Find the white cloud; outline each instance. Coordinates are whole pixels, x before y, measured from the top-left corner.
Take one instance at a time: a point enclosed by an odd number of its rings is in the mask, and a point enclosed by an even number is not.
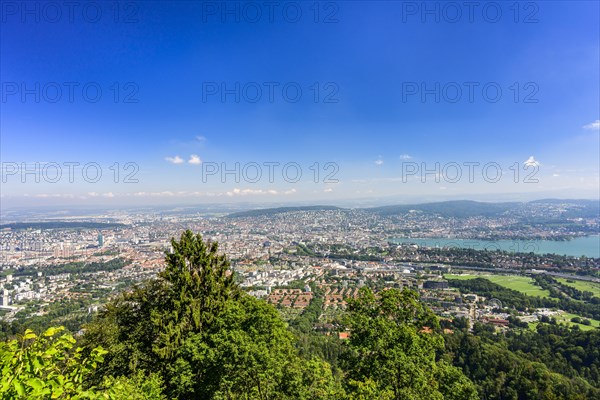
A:
[[[170,197],[174,196],[174,193],[170,191],[156,192],[146,192],[142,191],[140,192],[136,192],[131,194],[129,193],[124,195],[126,196],[130,196],[132,195],[136,197]]]
[[[529,166],[538,167],[541,165],[537,160],[535,160],[534,156],[530,156],[524,163],[525,166]]]
[[[411,158],[413,157],[408,154],[402,154],[401,156],[400,154],[400,159],[402,160],[406,160],[413,159]]]
[[[43,193],[41,194],[37,194],[33,195],[33,197],[40,198],[62,198],[71,199],[75,198],[75,195],[73,194],[61,194],[57,193],[47,194]],[[24,195],[27,197],[28,197],[28,195]]]
[[[204,142],[208,139],[204,136],[198,135],[197,137],[196,135],[196,140],[200,142]]]
[[[182,158],[177,155],[174,157],[165,157],[165,160],[173,164],[181,164],[185,161]]]
[[[154,192],[150,193],[151,196],[156,197],[173,197],[175,194],[173,192],[169,191],[163,191],[161,192]]]
[[[375,162],[376,165],[379,166],[383,164],[384,162],[381,158],[380,156]]]
[[[592,130],[600,130],[600,120],[595,120],[595,121],[590,123],[583,126],[583,129]]]
[[[194,154],[193,153],[190,157],[190,158],[188,161],[189,164],[198,165],[202,163],[202,162],[199,156]]]
[[[165,198],[218,197],[269,196],[287,196],[297,194],[297,189],[293,188],[288,190],[262,189],[245,189],[235,188],[230,191],[207,192],[195,191],[168,191],[170,190],[151,192],[144,191],[132,192],[88,192],[81,195],[77,195],[69,193],[57,193],[21,194],[20,196],[27,198],[50,199],[95,199],[103,198],[107,199],[118,198]]]
[[[235,188],[231,191],[226,192],[226,195],[231,197],[232,196],[236,196],[255,195],[261,195],[269,193],[267,192],[269,191],[264,191],[261,189],[243,189]]]
[[[272,189],[267,190],[259,189],[243,189],[236,188],[224,194],[230,197],[236,196],[257,195],[288,195],[296,193],[296,189],[293,189],[282,192]]]

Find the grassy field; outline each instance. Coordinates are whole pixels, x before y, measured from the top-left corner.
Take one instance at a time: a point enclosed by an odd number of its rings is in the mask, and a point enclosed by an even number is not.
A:
[[[477,278],[479,277],[487,279],[494,283],[495,283],[504,287],[518,291],[530,296],[547,297],[549,296],[549,292],[540,288],[539,286],[535,285],[534,281],[529,277],[513,275],[497,275],[491,274],[469,275],[457,275],[447,274],[444,278],[451,279],[464,279],[464,280]]]
[[[562,323],[566,323],[569,325],[578,325],[580,329],[585,330],[590,330],[598,328],[600,325],[600,321],[592,319],[588,319],[591,321],[591,325],[578,324],[571,322],[571,319],[578,316],[577,314],[565,313],[560,314],[555,316],[557,322]],[[586,318],[584,318],[579,316],[582,320]]]
[[[569,286],[581,291],[588,291],[594,293],[594,296],[600,297],[600,284],[592,282],[576,280],[569,282],[564,278],[557,278],[557,281],[564,285]]]

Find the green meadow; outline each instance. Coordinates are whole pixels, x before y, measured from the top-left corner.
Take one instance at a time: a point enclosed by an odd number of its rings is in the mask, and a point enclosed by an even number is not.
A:
[[[512,275],[479,274],[460,275],[448,274],[444,278],[451,279],[461,279],[465,280],[479,278],[484,278],[504,287],[518,291],[530,296],[547,297],[549,296],[549,292],[541,288],[534,283],[533,279],[524,276]]]
[[[564,285],[569,286],[581,291],[585,291],[592,292],[596,297],[600,297],[600,284],[592,282],[577,280],[570,280],[570,281],[565,278],[557,278],[557,281]]]
[[[561,323],[565,323],[572,326],[577,325],[582,330],[588,330],[597,329],[600,325],[600,321],[594,319],[588,318],[592,324],[590,325],[579,324],[571,322],[571,319],[575,317],[580,317],[582,320],[587,318],[579,316],[575,314],[565,312],[555,316],[557,322]]]

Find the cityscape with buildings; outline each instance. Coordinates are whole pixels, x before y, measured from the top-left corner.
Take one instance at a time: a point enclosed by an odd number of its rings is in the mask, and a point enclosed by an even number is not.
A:
[[[470,211],[472,204],[457,212],[455,203],[438,203],[434,211],[423,211],[423,206],[375,209],[348,209],[333,207],[306,207],[265,209],[217,214],[204,214],[193,209],[149,210],[132,213],[109,211],[99,214],[44,221],[24,221],[7,223],[0,227],[1,258],[2,318],[7,321],[43,315],[58,302],[78,302],[79,308],[71,312],[71,317],[92,314],[114,295],[155,276],[164,268],[164,255],[172,250],[170,241],[187,229],[201,234],[206,241],[219,243],[219,252],[228,256],[237,281],[250,294],[278,307],[289,316],[300,312],[309,305],[314,295],[311,287],[318,288],[322,301],[322,326],[330,326],[338,310],[345,310],[348,298],[356,298],[359,288],[366,286],[381,290],[387,288],[408,288],[416,290],[438,315],[449,318],[464,317],[473,322],[480,321],[507,326],[507,313],[493,313],[499,309],[490,299],[450,287],[444,277],[450,274],[491,272],[527,276],[547,274],[599,283],[600,259],[592,255],[600,246],[600,238],[589,233],[599,230],[600,217],[593,213],[594,202],[568,201],[549,201],[506,206],[512,209],[489,212],[493,205],[482,203],[486,210]],[[477,243],[495,244],[491,238],[523,243],[522,237],[537,238],[568,246],[571,240],[586,238],[593,240],[587,258],[530,252],[508,251],[453,247],[453,240],[462,238]],[[412,242],[411,238],[436,238],[435,246],[421,246]],[[535,309],[519,313],[523,320],[540,317],[545,312]]]

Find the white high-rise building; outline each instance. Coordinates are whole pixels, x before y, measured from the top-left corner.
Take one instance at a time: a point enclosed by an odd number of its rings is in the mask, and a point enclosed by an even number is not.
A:
[[[2,296],[0,299],[2,307],[3,306],[8,306],[9,304],[9,293],[7,289],[3,289]]]

